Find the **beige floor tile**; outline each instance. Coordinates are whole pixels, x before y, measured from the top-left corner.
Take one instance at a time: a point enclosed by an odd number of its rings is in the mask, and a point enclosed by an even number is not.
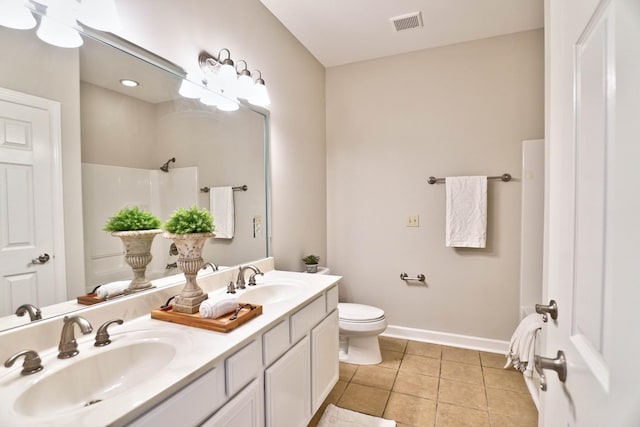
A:
[[[490,416],[491,427],[538,427],[538,421],[537,416],[533,418],[522,419],[521,417],[514,417],[501,414],[491,414],[490,412],[489,418]]]
[[[435,358],[439,359],[441,356],[441,346],[436,344],[427,343],[423,342],[409,341],[407,344],[406,353]]]
[[[397,370],[380,367],[376,365],[364,365],[358,367],[354,376],[352,377],[351,382],[387,390],[391,390],[395,381]]]
[[[440,373],[440,359],[437,359],[409,354],[405,354],[405,355],[400,366],[400,371],[411,372],[438,377]]]
[[[406,372],[404,371],[399,371],[394,385],[392,391],[394,392],[411,395],[436,401],[437,397],[439,379],[437,377]]]
[[[523,374],[515,370],[510,370],[491,368],[483,368],[485,384],[488,387],[504,389],[528,394],[529,392],[524,379]]]
[[[440,377],[452,380],[474,384],[483,385],[483,374],[481,366],[467,363],[456,362],[448,360],[441,360],[441,370]]]
[[[486,367],[499,368],[503,368],[506,362],[506,359],[504,354],[484,352],[480,352],[481,364]]]
[[[434,426],[435,420],[436,404],[434,401],[413,396],[392,392],[384,412],[384,418],[392,419],[398,422],[418,427],[430,427]]]
[[[528,423],[537,418],[537,410],[529,394],[522,393],[494,388],[488,387],[486,389],[489,411],[491,415],[498,414],[510,416]]]
[[[404,353],[407,345],[408,340],[389,337],[379,336],[379,340],[380,348],[382,349],[394,351]]]
[[[399,369],[404,353],[382,349],[381,348],[382,362],[375,366],[383,367],[396,370]]]
[[[483,410],[487,410],[487,402],[485,394],[485,389],[482,385],[470,384],[441,378],[440,381],[438,396],[438,403],[442,402],[449,403],[466,407]]]
[[[358,365],[350,364],[342,362],[340,362],[339,365],[339,379],[343,381],[349,382],[355,373],[358,367]]]
[[[344,392],[348,384],[349,383],[344,381],[340,380],[339,380],[333,388],[325,400],[325,403],[332,403],[335,405],[338,401]]]
[[[436,414],[436,427],[490,427],[488,412],[445,403],[438,403]]]
[[[375,388],[354,383],[350,383],[346,388],[342,396],[338,401],[337,406],[359,412],[379,417],[383,415],[386,404],[390,394],[390,391]]]
[[[449,360],[459,362],[475,364],[479,365],[480,363],[479,351],[447,346],[442,346],[442,360]]]

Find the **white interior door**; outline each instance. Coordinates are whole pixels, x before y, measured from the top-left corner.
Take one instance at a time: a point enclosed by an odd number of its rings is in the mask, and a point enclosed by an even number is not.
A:
[[[640,426],[640,368],[640,330],[637,312],[640,307],[640,287],[638,269],[640,258],[640,65],[640,0],[548,0],[546,6],[548,82],[547,91],[548,173],[545,262],[546,279],[544,299],[555,299],[558,304],[558,318],[545,329],[544,357],[553,358],[559,349],[565,353],[567,370],[566,382],[560,383],[554,371],[544,370],[549,389],[541,395],[541,424],[547,426]]]
[[[0,90],[0,315],[11,315],[20,304],[29,303],[40,306],[53,304],[66,298],[64,278],[64,257],[61,207],[62,207],[59,130],[60,126],[59,103],[7,90]]]

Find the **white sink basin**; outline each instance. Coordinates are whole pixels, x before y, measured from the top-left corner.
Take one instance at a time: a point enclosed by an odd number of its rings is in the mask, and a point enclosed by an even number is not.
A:
[[[280,282],[266,283],[260,283],[253,287],[249,287],[244,291],[238,293],[238,297],[241,302],[258,304],[262,305],[278,303],[294,298],[300,295],[303,289],[302,283],[291,281],[278,281]]]
[[[53,415],[99,403],[120,392],[138,384],[161,371],[174,357],[176,353],[175,347],[167,343],[155,341],[145,341],[111,349],[107,348],[91,357],[80,360],[41,379],[30,387],[15,400],[15,412],[30,416]]]

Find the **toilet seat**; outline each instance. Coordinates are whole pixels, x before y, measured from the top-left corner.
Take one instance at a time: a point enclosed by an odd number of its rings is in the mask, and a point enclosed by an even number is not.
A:
[[[361,304],[349,303],[339,303],[338,308],[339,320],[348,323],[374,323],[385,319],[385,314],[383,310],[376,307]]]

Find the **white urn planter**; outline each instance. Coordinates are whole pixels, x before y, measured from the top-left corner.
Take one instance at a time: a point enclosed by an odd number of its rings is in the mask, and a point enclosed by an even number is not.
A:
[[[178,256],[177,265],[184,274],[186,282],[184,287],[174,301],[173,306],[173,310],[179,312],[192,314],[198,312],[200,303],[208,298],[196,281],[196,277],[198,272],[204,263],[202,256],[202,250],[207,239],[215,236],[213,232],[203,233],[175,234],[164,232],[163,237],[173,240],[178,251]]]
[[[151,249],[152,243],[156,235],[163,231],[159,229],[152,229],[150,230],[141,230],[123,231],[111,232],[112,235],[121,239],[123,243],[125,251],[125,262],[133,269],[134,277],[125,291],[125,295],[154,287],[146,277],[146,271],[147,265],[152,261]]]

